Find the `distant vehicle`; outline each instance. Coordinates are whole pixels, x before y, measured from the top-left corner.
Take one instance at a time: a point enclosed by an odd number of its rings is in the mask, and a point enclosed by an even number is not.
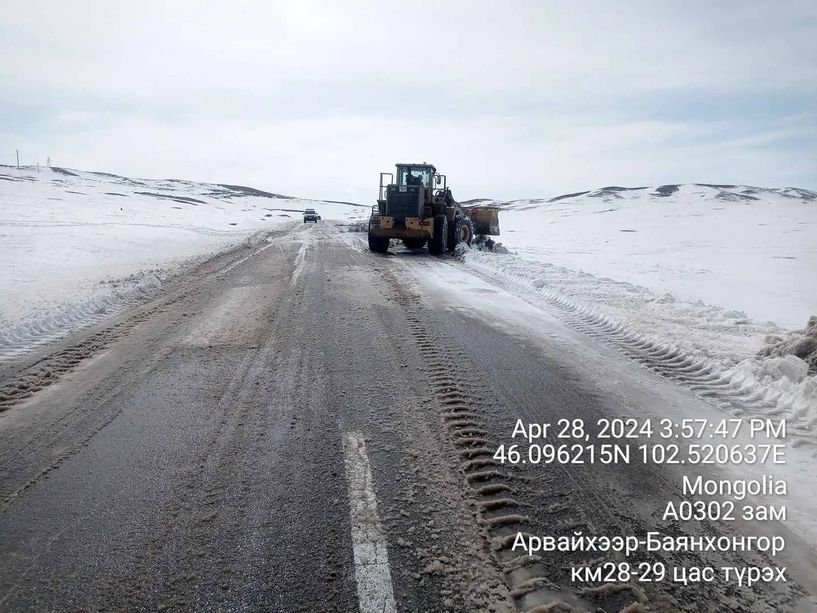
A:
[[[310,208],[304,210],[304,223],[313,222],[317,223],[321,218],[314,209]]]

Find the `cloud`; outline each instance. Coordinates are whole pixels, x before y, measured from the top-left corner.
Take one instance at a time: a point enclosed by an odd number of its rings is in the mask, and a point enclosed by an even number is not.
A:
[[[130,174],[247,183],[298,195],[372,201],[378,173],[400,159],[426,159],[446,170],[459,196],[542,196],[609,183],[638,184],[700,180],[817,187],[814,100],[817,95],[817,11],[811,2],[633,3],[577,2],[260,2],[3,2],[0,29],[0,142],[21,147],[30,158],[50,155],[62,164]]]

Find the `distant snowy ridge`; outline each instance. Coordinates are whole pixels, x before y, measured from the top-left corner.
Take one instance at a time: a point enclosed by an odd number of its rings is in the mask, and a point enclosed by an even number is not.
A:
[[[239,185],[197,182],[175,179],[156,180],[150,179],[136,179],[99,171],[82,171],[52,166],[42,171],[50,171],[64,176],[77,177],[77,179],[88,178],[96,176],[102,179],[104,183],[119,184],[128,187],[143,187],[154,186],[162,190],[187,192],[192,189],[204,195],[219,198],[231,198],[245,196],[253,196],[293,200],[296,198]],[[178,198],[183,202],[197,202],[203,205],[203,202],[194,200],[184,195],[162,194],[155,194],[133,191],[137,194],[153,195],[157,197]],[[26,180],[31,181],[36,178],[31,175],[2,175],[7,180]],[[0,164],[0,168],[4,167],[10,169],[15,167]],[[33,167],[24,167],[24,170],[33,171]]]
[[[652,187],[632,187],[608,186],[596,189],[564,194],[549,198],[538,198],[507,200],[484,198],[471,199],[461,203],[468,205],[493,205],[510,210],[520,210],[532,205],[539,205],[583,198],[601,199],[609,202],[634,196],[639,197],[667,198],[677,193],[697,188],[701,190],[700,196],[723,201],[744,202],[761,201],[770,197],[779,197],[805,201],[817,201],[817,193],[806,189],[790,187],[780,188],[766,188],[744,185],[696,183],[692,184],[669,184]]]

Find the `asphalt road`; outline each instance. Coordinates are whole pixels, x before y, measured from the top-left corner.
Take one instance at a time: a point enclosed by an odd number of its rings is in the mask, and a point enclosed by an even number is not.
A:
[[[290,228],[205,263],[138,307],[0,369],[0,610],[405,611],[515,611],[562,601],[582,610],[618,611],[635,603],[655,611],[811,611],[813,559],[795,555],[788,583],[741,588],[718,581],[699,586],[669,583],[589,588],[570,582],[570,565],[622,560],[613,553],[543,553],[528,559],[511,550],[513,535],[630,534],[655,529],[657,508],[679,493],[679,476],[665,465],[499,466],[490,458],[498,443],[509,443],[514,423],[621,416],[623,405],[649,413],[682,402],[686,392],[656,378],[646,390],[636,365],[621,364],[614,390],[593,364],[609,358],[588,352],[544,312],[534,325],[504,289],[476,280],[486,298],[507,300],[507,316],[479,309],[480,295],[445,283],[465,271],[451,258],[437,260],[396,249],[389,257],[370,254],[342,227],[324,222]],[[675,555],[662,552],[657,558],[669,565],[768,564],[763,556],[715,553]],[[722,534],[727,529],[711,523],[661,525],[673,534]]]

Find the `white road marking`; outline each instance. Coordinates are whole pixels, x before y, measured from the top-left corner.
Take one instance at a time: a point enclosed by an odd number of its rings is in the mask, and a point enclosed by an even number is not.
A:
[[[244,262],[274,245],[275,243],[271,242],[266,245],[258,250],[230,265],[220,271],[215,274],[217,275],[225,274]]]
[[[296,283],[302,272],[305,265],[306,260],[305,255],[306,257],[307,244],[305,241],[301,246],[295,260],[294,267],[290,283],[292,286]]]
[[[360,613],[396,613],[386,542],[378,512],[370,467],[362,432],[349,432],[344,434],[343,440],[344,456],[350,508],[351,529],[359,607]]]

